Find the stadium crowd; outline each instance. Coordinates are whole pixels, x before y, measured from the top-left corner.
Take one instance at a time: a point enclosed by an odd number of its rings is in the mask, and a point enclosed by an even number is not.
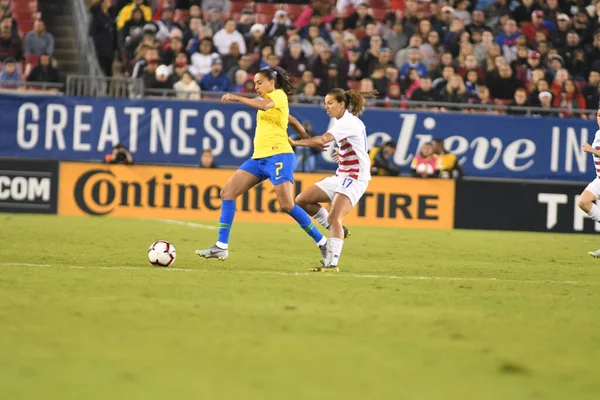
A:
[[[526,114],[518,107],[527,106],[562,109],[561,117],[587,117],[570,110],[596,108],[599,100],[600,64],[600,1],[572,0],[519,1],[497,0],[438,0],[426,1],[404,0],[339,0],[335,2],[317,0],[303,6],[216,0],[160,0],[155,11],[143,0],[100,0],[91,9],[92,20],[90,30],[95,42],[99,58],[107,75],[113,75],[113,57],[117,53],[122,62],[122,74],[143,78],[148,89],[176,89],[178,98],[199,98],[201,91],[252,92],[252,75],[262,68],[279,65],[297,77],[297,102],[313,103],[334,87],[353,88],[365,91],[377,89],[381,107],[406,107],[405,100],[479,104],[478,111],[490,113],[484,106],[494,104],[511,105],[507,112],[511,114]],[[551,110],[536,112],[541,115],[557,115]]]
[[[31,30],[24,32],[18,21],[13,14],[13,8],[17,3],[10,0],[0,0],[0,62],[2,66],[0,74],[0,88],[14,88],[23,87],[23,82],[42,82],[59,83],[61,79],[60,74],[52,57],[54,49],[54,36],[46,30],[46,26],[37,9],[37,1],[30,1],[28,5],[28,16],[33,18]]]

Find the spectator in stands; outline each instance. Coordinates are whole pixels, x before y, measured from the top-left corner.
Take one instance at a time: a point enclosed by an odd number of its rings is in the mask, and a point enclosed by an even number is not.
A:
[[[279,66],[280,64],[280,57],[277,55],[273,53],[271,53],[267,58],[267,60],[268,68],[273,69]]]
[[[213,61],[214,58],[218,57],[218,54],[212,52],[213,43],[210,38],[205,38],[201,40],[199,47],[199,52],[194,53],[191,57],[190,71],[199,81],[202,77],[210,72]]]
[[[197,51],[200,42],[206,35],[205,30],[201,30],[204,28],[202,19],[198,17],[190,18],[188,29],[184,37],[184,43],[186,43],[186,47],[187,51],[190,56]],[[212,37],[212,31],[210,35]]]
[[[524,86],[522,82],[517,79],[514,75],[511,66],[504,62],[498,69],[498,71],[491,74],[486,80],[487,85],[490,89],[491,96],[495,99],[508,100],[512,99],[517,88]]]
[[[516,56],[516,46],[518,37],[522,35],[518,30],[517,25],[514,19],[507,19],[503,26],[503,32],[497,36],[496,35],[495,42],[502,48],[502,53],[506,59],[510,63]]]
[[[582,93],[585,99],[587,109],[592,110],[597,110],[600,106],[600,72],[596,70],[589,71],[589,73],[586,86],[583,88]]]
[[[433,151],[433,144],[429,142],[423,144],[420,151],[413,159],[411,163],[411,171],[413,176],[419,178],[427,178],[435,176],[436,168],[437,158]]]
[[[471,23],[465,23],[465,27],[466,31],[473,35],[473,32],[477,30],[480,31],[491,31],[490,27],[487,26],[485,22],[485,13],[481,10],[473,10],[471,17]],[[533,1],[531,0],[524,0],[527,1]]]
[[[183,44],[183,35],[180,29],[175,29],[170,33],[170,37],[169,42],[165,45],[165,49],[162,54],[161,59],[164,64],[169,65],[173,64],[179,54],[185,54],[185,50]]]
[[[319,32],[319,36],[328,42],[330,45],[332,42],[329,32],[322,20],[322,14],[318,11],[314,11],[311,16],[309,25],[302,28],[299,32],[301,38],[307,37],[306,36],[310,27],[316,27]]]
[[[310,82],[312,82],[316,85],[313,73],[311,70],[307,70],[303,72],[300,82],[296,85],[296,94],[298,94],[303,93],[304,87],[304,86]],[[315,92],[316,94],[316,90],[315,88]]]
[[[229,81],[227,77],[223,72],[222,67],[222,62],[221,58],[215,57],[212,62],[211,70],[209,74],[204,75],[200,82],[200,86],[202,90],[206,91],[219,92],[224,92],[229,91],[230,85]]]
[[[0,88],[18,87],[22,80],[20,73],[18,69],[16,60],[12,57],[7,57],[4,61],[0,75]]]
[[[25,36],[24,43],[24,53],[27,54],[44,54],[42,53],[52,54],[54,50],[54,38],[52,34],[46,31],[46,26],[43,20],[36,20],[32,31],[28,32]]]
[[[238,70],[242,70],[246,72],[250,76],[257,72],[251,69],[252,64],[250,55],[246,54],[247,55],[241,55],[236,65],[232,66],[227,72],[228,79],[232,82],[235,80],[235,75]]]
[[[392,31],[382,37],[387,43],[387,47],[390,48],[393,53],[395,53],[401,49],[406,47],[409,39],[409,35],[405,32],[404,27],[401,20],[395,20],[392,27]],[[438,40],[439,42],[439,35]]]
[[[248,74],[246,71],[242,70],[238,70],[235,74],[232,87],[231,86],[231,91],[237,93],[244,92],[245,88],[245,83],[248,79]]]
[[[289,49],[283,56],[280,63],[282,68],[283,68],[291,74],[296,77],[301,77],[302,73],[307,69],[308,65],[308,61],[303,52],[301,46],[301,42],[295,41],[290,44]]]
[[[269,37],[265,35],[265,29],[264,25],[260,24],[254,24],[250,29],[249,34],[246,36],[246,40],[248,53],[259,53],[263,47],[271,44],[271,41]]]
[[[255,20],[254,15],[250,9],[246,8],[242,10],[240,18],[236,25],[236,30],[245,36],[250,32],[251,27],[255,24]]]
[[[310,65],[310,68],[314,75],[318,79],[323,80],[327,79],[328,75],[327,71],[327,67],[330,63],[338,61],[332,56],[330,47],[328,44],[324,43],[321,51]]]
[[[366,25],[371,22],[375,22],[372,16],[368,15],[368,3],[364,2],[359,4],[355,12],[348,17],[345,22],[346,29],[358,29],[365,28]]]
[[[135,47],[137,43],[144,33],[144,28],[146,24],[146,21],[142,12],[140,9],[134,9],[132,12],[132,16],[118,32],[118,40],[119,48],[124,51],[127,47],[130,49]]]
[[[223,65],[223,70],[227,73],[235,66],[238,64],[238,61],[241,56],[239,46],[237,42],[231,42],[228,54],[222,57]]]
[[[116,46],[116,25],[111,13],[112,5],[112,0],[101,0],[101,3],[95,5],[90,8],[91,18],[89,30],[89,34],[93,39],[99,64],[102,70],[107,77],[113,76],[113,64],[115,56]]]
[[[359,47],[362,53],[366,53],[370,51],[376,43],[378,49],[383,48],[384,44],[382,36],[378,34],[378,30],[376,22],[371,22],[366,25],[365,31],[365,35],[360,41]],[[379,40],[374,41],[372,37],[377,37]]]
[[[475,56],[480,66],[484,66],[487,60],[488,49],[493,43],[494,38],[491,31],[483,31],[481,34],[481,42],[474,45],[473,49],[473,53]]]
[[[17,21],[11,17],[10,7],[6,6],[0,6],[0,21],[2,21],[7,20],[6,24],[11,27],[11,31],[13,36],[15,37],[19,37],[19,30]]]
[[[443,139],[437,138],[432,140],[434,154],[437,156],[436,169],[436,175],[442,178],[453,178],[455,179],[462,176],[462,169],[458,162],[458,158],[453,154],[448,152],[445,148]]]
[[[364,74],[367,75],[371,75],[374,69],[379,63],[379,59],[382,48],[383,43],[383,39],[378,35],[372,35],[369,41],[369,45],[366,52],[363,54],[361,62],[362,63],[361,68]]]
[[[344,90],[348,90],[348,87],[346,83],[346,77],[340,75],[340,67],[337,63],[333,62],[328,65],[327,70],[327,77],[320,82],[317,92],[319,96],[326,96],[331,90],[336,88],[340,88]]]
[[[174,84],[173,88],[176,90],[176,94],[177,98],[183,99],[196,100],[200,100],[201,92],[200,87],[194,78],[194,77],[189,71],[185,71],[182,75],[180,80]]]
[[[214,155],[212,149],[208,148],[209,149],[204,149],[201,155],[200,163],[199,167],[202,168],[208,168],[210,169],[217,168],[217,166],[214,160]]]
[[[538,96],[540,103],[540,107],[544,110],[534,111],[534,115],[545,117],[557,117],[560,115],[556,111],[552,110],[552,106],[553,96],[552,92],[548,91],[541,91]]]
[[[173,90],[176,82],[175,78],[170,75],[169,68],[165,65],[160,65],[156,70],[154,77],[154,79],[150,79],[146,84],[146,89],[157,90],[161,90],[166,91],[166,95],[170,97],[174,95]],[[154,92],[153,94],[158,95],[162,95],[162,93],[158,93]]]
[[[566,79],[563,83],[560,93],[554,100],[554,107],[568,110],[560,113],[560,117],[579,117],[584,119],[588,119],[585,113],[573,113],[569,110],[580,110],[586,109],[585,99],[579,92],[573,79]]]
[[[11,21],[8,19],[4,19],[0,25],[0,62],[3,62],[6,58],[11,57],[19,61],[23,60],[23,51],[21,41],[18,36],[13,36],[11,29]]]
[[[410,100],[417,101],[421,101],[425,102],[428,101],[432,102],[436,102],[440,101],[439,95],[433,88],[431,77],[425,76],[420,79],[419,83],[419,87],[414,90],[411,95]]]
[[[134,0],[121,9],[118,15],[117,20],[117,29],[121,30],[125,27],[126,23],[132,19],[134,10],[138,9],[142,12],[144,21],[152,21],[152,8],[144,4],[144,0]]]
[[[315,172],[317,159],[321,152],[320,150],[307,147],[298,146],[294,148],[296,163],[294,168],[294,172]],[[315,132],[313,131],[311,123],[308,121],[301,121],[304,128],[309,136],[315,136]],[[296,134],[291,135],[292,140],[299,140],[300,136]]]
[[[39,60],[38,65],[33,68],[27,77],[27,82],[45,82],[60,83],[60,75],[57,69],[53,66],[51,62],[51,58],[49,54],[42,54]]]
[[[423,45],[423,40],[420,35],[416,34],[409,39],[409,43],[408,47],[399,51],[398,52],[395,57],[395,63],[399,70],[410,60],[408,56],[410,50],[415,48],[419,48]]]
[[[424,76],[428,74],[427,67],[421,61],[422,57],[422,53],[418,47],[414,47],[409,50],[408,56],[408,60],[405,64],[400,67],[400,76],[405,77],[409,69],[416,69],[420,76]]]
[[[539,4],[535,4],[533,0],[521,0],[521,4],[517,5],[512,13],[513,17],[519,26],[523,25],[523,23],[527,23],[531,20],[532,13],[540,8]]]
[[[229,11],[229,1],[217,0],[202,0],[201,4],[202,10],[202,11],[206,12],[212,10],[214,10],[221,13],[224,13]]]
[[[445,88],[442,93],[442,101],[449,103],[468,103],[468,93],[462,77],[457,74],[453,74],[450,78]]]
[[[549,91],[549,86],[548,82],[544,79],[539,79],[535,84],[534,89],[530,91],[530,94],[528,99],[528,103],[533,107],[540,107],[541,105],[539,97],[539,94],[544,91]]]
[[[236,25],[234,20],[230,18],[226,20],[224,28],[219,31],[214,35],[213,39],[214,43],[217,48],[218,52],[223,56],[228,54],[230,46],[232,42],[237,42],[240,50],[241,55],[246,53],[246,44],[244,38],[241,33],[235,30]]]
[[[176,57],[174,61],[169,67],[170,72],[174,75],[175,78],[179,80],[182,76],[184,72],[188,71],[189,64],[186,53],[179,53]]]
[[[548,38],[555,48],[563,48],[566,44],[567,39],[567,35],[571,27],[570,19],[568,15],[563,13],[557,14],[557,29],[552,30],[549,35]],[[598,34],[594,35],[598,37]]]
[[[423,56],[422,61],[426,67],[428,71],[433,71],[439,65],[443,48],[443,46],[440,42],[439,35],[437,31],[432,31],[428,33],[426,42],[419,47]]]
[[[317,95],[317,87],[314,81],[310,81],[305,83],[302,87],[302,91],[297,98],[299,103],[304,104],[319,104],[320,100],[314,97]]]
[[[134,160],[131,154],[125,147],[123,144],[119,143],[113,147],[112,153],[106,155],[104,159],[105,163],[114,164],[121,164],[130,165],[134,164]]]
[[[174,8],[170,6],[162,8],[162,18],[156,22],[158,29],[156,37],[159,41],[167,40],[171,38],[170,34],[174,31],[172,30],[179,29],[182,33],[185,28],[178,23],[174,21]],[[181,38],[183,40],[183,34]]]
[[[400,173],[400,168],[394,164],[393,159],[397,146],[396,141],[388,141],[382,146],[373,147],[369,153],[371,161],[371,172],[373,175],[386,176],[398,176]]]
[[[536,32],[540,32],[544,35],[544,39],[548,39],[549,35],[549,30],[544,24],[544,13],[540,10],[534,10],[531,15],[531,22],[523,27],[521,29],[521,33],[527,37],[529,42],[532,43],[536,42]]]
[[[274,41],[278,37],[283,36],[286,32],[286,27],[292,25],[292,21],[287,17],[287,12],[283,10],[277,10],[274,15],[274,17],[270,23],[267,26],[265,31],[267,36]]]
[[[208,11],[208,12],[205,24],[208,27],[214,32],[219,32],[223,27],[224,26],[222,22],[221,23],[221,18],[220,14],[217,9],[212,9]],[[234,25],[234,29],[235,31],[235,27]]]
[[[512,101],[508,104],[509,108],[507,111],[507,115],[526,115],[527,111],[522,108],[528,106],[527,101],[527,91],[523,88],[517,88]]]
[[[160,64],[160,59],[151,51],[147,53],[151,54],[147,60],[145,67],[141,73],[138,77],[141,78],[146,86],[150,85],[155,81],[156,77],[156,73],[157,69]]]
[[[158,67],[160,59],[158,50],[154,48],[148,48],[143,56],[135,65],[132,72],[132,78],[138,78],[142,77],[148,68],[152,69],[151,76],[153,76],[157,67]]]

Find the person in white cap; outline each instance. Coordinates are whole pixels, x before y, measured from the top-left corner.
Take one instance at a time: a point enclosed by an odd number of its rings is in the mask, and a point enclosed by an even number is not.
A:
[[[600,130],[597,130],[592,144],[584,143],[582,150],[585,152],[592,154],[595,168],[595,179],[589,183],[578,199],[578,207],[582,210],[591,218],[600,224],[600,209],[594,202],[600,198]],[[594,258],[600,258],[600,249],[593,251],[587,253]],[[596,112],[597,122],[600,128],[600,109]]]
[[[239,46],[240,52],[242,54],[246,54],[246,44],[244,38],[241,33],[236,30],[235,27],[236,25],[235,20],[230,18],[225,23],[224,28],[220,30],[214,35],[213,40],[216,47],[218,51],[222,56],[228,54],[230,46],[232,42],[237,42]]]

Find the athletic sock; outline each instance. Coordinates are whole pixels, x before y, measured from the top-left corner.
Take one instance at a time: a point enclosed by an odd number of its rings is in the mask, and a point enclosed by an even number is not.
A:
[[[236,210],[236,200],[223,200],[222,202],[221,213],[219,223],[218,240],[216,244],[218,248],[224,249],[228,249],[228,245],[231,228],[234,218]]]
[[[587,213],[594,221],[599,222],[600,222],[600,209],[596,204],[592,203],[592,207],[588,213]]]
[[[343,239],[335,238],[330,238],[329,241],[330,245],[330,249],[332,253],[332,256],[330,265],[337,266],[339,259],[340,258],[344,241]]]
[[[313,216],[314,219],[325,228],[329,230],[330,226],[328,221],[329,213],[324,207],[321,207],[319,211]]]
[[[317,243],[321,242],[324,237],[318,230],[307,213],[303,209],[297,205],[295,205],[289,213],[290,216],[296,220],[296,221],[308,235],[312,237],[316,244]]]

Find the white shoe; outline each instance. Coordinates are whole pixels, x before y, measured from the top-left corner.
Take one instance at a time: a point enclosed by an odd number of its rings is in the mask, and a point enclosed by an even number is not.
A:
[[[595,258],[600,258],[600,249],[597,250],[592,252],[588,252],[589,255]]]
[[[196,250],[195,252],[198,256],[203,257],[208,259],[211,258],[216,258],[221,261],[227,260],[228,256],[228,250],[226,249],[222,249],[215,245],[210,248],[202,250]]]

